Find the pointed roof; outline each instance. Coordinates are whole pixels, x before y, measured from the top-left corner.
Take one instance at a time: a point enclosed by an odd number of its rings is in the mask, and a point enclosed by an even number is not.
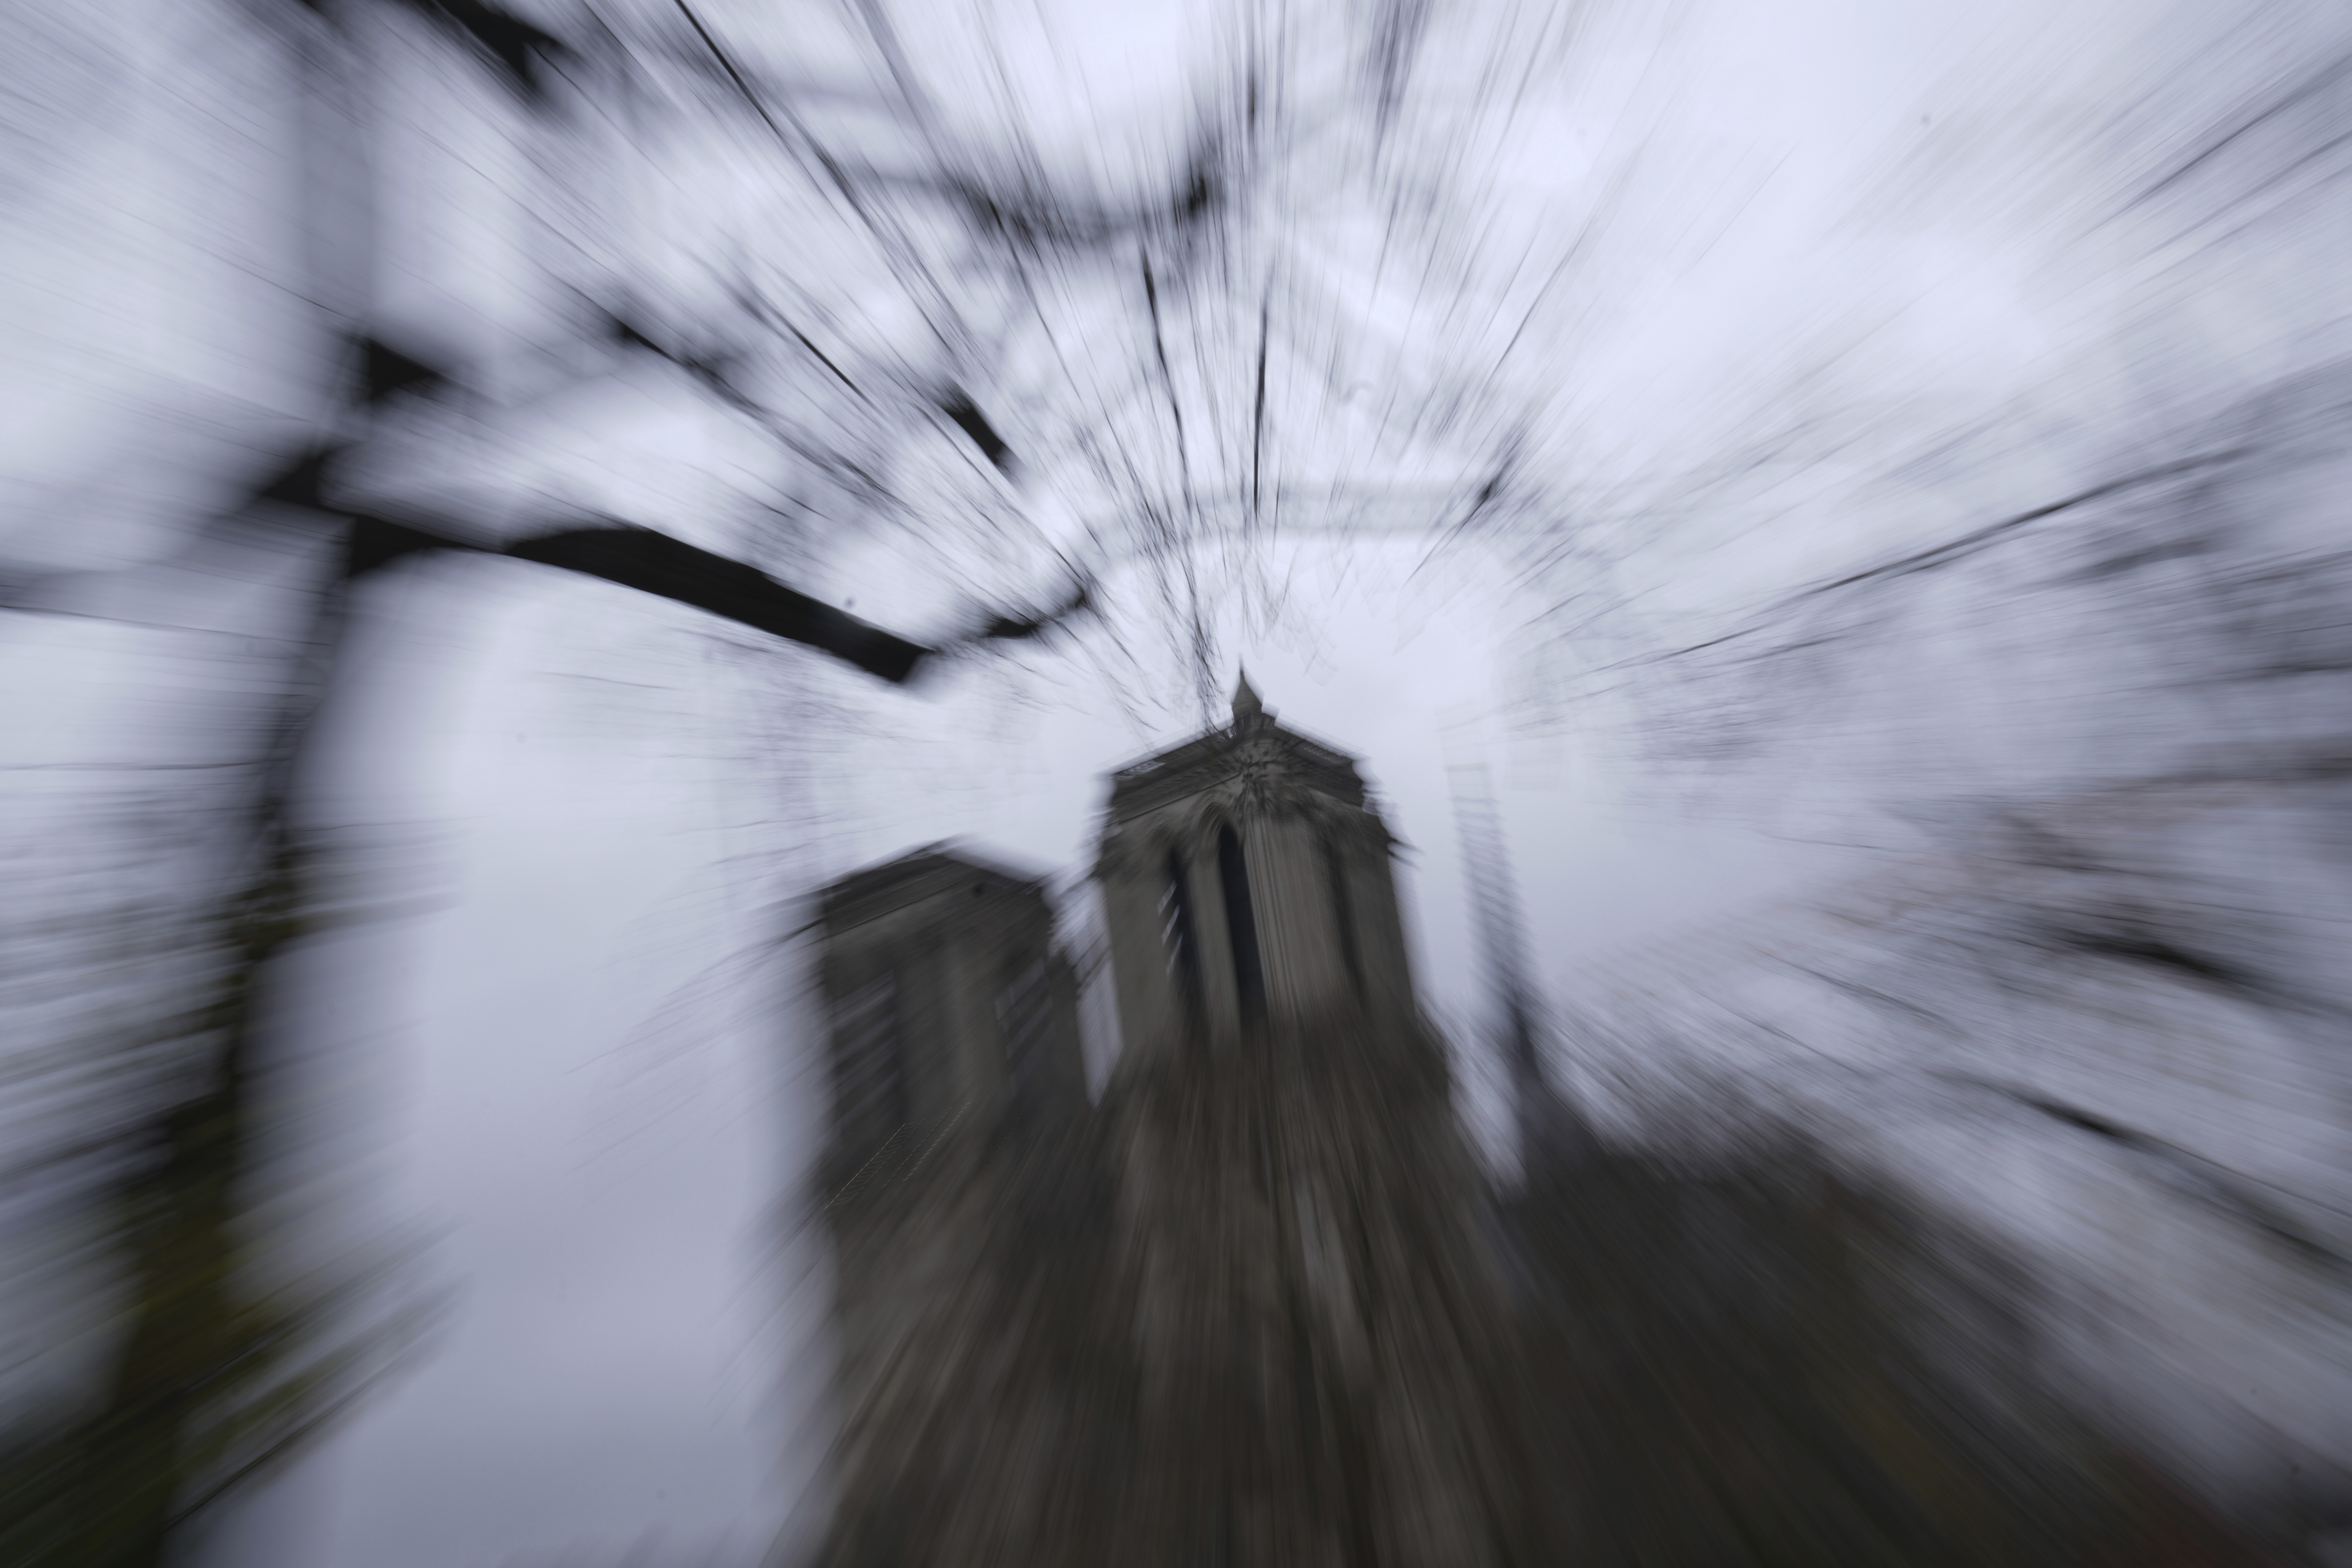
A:
[[[1262,700],[1251,686],[1244,668],[1239,670],[1239,679],[1232,700],[1232,709],[1236,728],[1265,720],[1267,715]]]
[[[1365,787],[1350,755],[1278,724],[1242,671],[1232,699],[1233,722],[1113,773],[1109,816],[1113,822],[1161,805],[1235,777],[1245,763],[1261,767],[1270,763],[1280,776],[1357,807],[1365,805]]]

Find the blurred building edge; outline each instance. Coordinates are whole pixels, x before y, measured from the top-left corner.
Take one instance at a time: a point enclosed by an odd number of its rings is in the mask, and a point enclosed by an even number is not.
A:
[[[940,1227],[942,1194],[1005,1202],[1050,1226],[1079,1173],[1059,1157],[1088,1110],[1077,1025],[1076,973],[1055,944],[1055,918],[1042,882],[956,847],[936,844],[839,879],[820,895],[821,990],[830,1025],[828,1058],[832,1108],[820,1181],[835,1247],[843,1407],[857,1409],[907,1328],[906,1315],[929,1289],[962,1274],[978,1233]]]
[[[2267,1560],[2134,1449],[2070,1409],[2034,1345],[2026,1273],[1997,1246],[1847,1169],[1792,1129],[1695,1157],[1604,1147],[1540,1069],[1541,1013],[1484,774],[1457,795],[1527,1150],[1520,1190],[1497,1204],[1454,1114],[1444,1052],[1416,1005],[1389,859],[1394,841],[1346,755],[1276,725],[1244,680],[1230,723],[1114,774],[1097,863],[1126,1047],[1091,1109],[1077,1046],[1076,988],[1041,882],[936,845],[835,883],[821,904],[835,1105],[824,1179],[835,1249],[840,1417],[823,1531],[777,1563],[1275,1568],[1349,1563],[1494,1568],[1508,1563],[2257,1563]]]
[[[1549,1020],[1528,962],[1525,928],[1488,769],[1480,763],[1449,767],[1464,868],[1496,1006],[1493,1026],[1508,1076],[1515,1116],[1520,1180],[1526,1185],[1562,1184],[1601,1152],[1588,1119],[1544,1071],[1541,1043]]]
[[[814,1560],[826,1564],[1003,1563],[1265,1565],[1398,1560],[1485,1568],[1528,1486],[1511,1466],[1508,1288],[1484,1248],[1491,1206],[1452,1107],[1444,1050],[1416,1005],[1389,858],[1394,842],[1349,757],[1275,724],[1244,681],[1230,724],[1115,774],[1097,868],[1125,1045],[1096,1109],[1087,1109],[1075,1035],[1075,975],[1054,952],[1042,888],[961,853],[930,848],[839,882],[824,896],[823,989],[833,1010],[834,1147],[826,1171],[835,1247],[842,1424],[833,1457],[833,1517]],[[1023,974],[1048,976],[1034,1091],[1022,1089]]]
[[[1417,1007],[1390,859],[1396,840],[1372,804],[1350,757],[1276,723],[1243,676],[1233,700],[1233,723],[1116,772],[1095,872],[1104,898],[1124,1047],[1120,1071],[1139,1070],[1182,1049],[1230,1050],[1247,1037],[1339,1015],[1412,1017]]]

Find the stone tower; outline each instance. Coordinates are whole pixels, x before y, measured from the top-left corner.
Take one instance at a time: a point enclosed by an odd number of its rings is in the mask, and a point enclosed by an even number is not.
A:
[[[834,1246],[837,1392],[848,1415],[842,1461],[852,1474],[880,1474],[866,1449],[897,1441],[894,1413],[931,1397],[919,1387],[939,1361],[907,1349],[939,1343],[938,1320],[992,1262],[988,1240],[992,1215],[1037,1210],[1087,1111],[1072,968],[1054,947],[1054,920],[1041,883],[961,851],[932,846],[836,881],[821,893],[817,925],[824,940],[817,984],[827,1016],[832,1109],[817,1195]]]
[[[934,845],[840,879],[822,894],[823,962],[819,979],[829,1019],[833,1105],[824,1186],[836,1205],[900,1169],[915,1151],[892,1158],[891,1145],[929,1143],[958,1132],[981,1132],[1007,1121],[1065,1120],[1086,1105],[1073,972],[1054,946],[1054,922],[1041,883],[959,851]]]
[[[1507,1547],[1533,1487],[1517,1453],[1508,1289],[1484,1244],[1485,1191],[1454,1112],[1443,1047],[1416,1008],[1390,862],[1393,842],[1349,757],[1276,724],[1244,679],[1230,724],[1115,774],[1098,862],[1124,1043],[1098,1106],[1062,1122],[996,1122],[1002,1135],[970,1137],[967,1104],[1008,1104],[995,988],[1045,941],[1042,903],[969,860],[924,852],[838,885],[827,898],[825,987],[835,1007],[840,1192],[832,1208],[842,1405],[833,1515],[819,1559],[830,1568],[891,1564],[1285,1568],[1391,1563],[1472,1568],[1552,1558]]]
[[[1234,697],[1232,723],[1116,773],[1096,873],[1104,896],[1126,1063],[1145,1064],[1181,1037],[1228,1043],[1257,1029],[1362,1009],[1406,1017],[1415,1005],[1390,859],[1394,839],[1372,805],[1350,757],[1277,724],[1243,675]]]

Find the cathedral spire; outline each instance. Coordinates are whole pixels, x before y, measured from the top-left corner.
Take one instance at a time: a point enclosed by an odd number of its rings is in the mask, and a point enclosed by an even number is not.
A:
[[[1236,727],[1243,727],[1263,721],[1265,716],[1265,704],[1247,680],[1245,668],[1239,671],[1239,680],[1232,700],[1234,721]]]

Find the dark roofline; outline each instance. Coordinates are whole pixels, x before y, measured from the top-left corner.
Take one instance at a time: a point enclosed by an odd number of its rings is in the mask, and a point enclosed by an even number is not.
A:
[[[1359,771],[1355,756],[1321,740],[1263,718],[1205,732],[1113,773],[1106,812],[1112,820],[1156,807],[1161,789],[1173,789],[1177,797],[1190,792],[1185,785],[1195,774],[1210,774],[1239,746],[1255,739],[1274,739],[1304,767],[1305,773],[1324,775],[1314,785],[1360,808],[1368,805],[1371,793]]]
[[[1157,752],[1148,754],[1108,771],[1115,793],[1118,783],[1131,776],[1139,777],[1192,748],[1214,745],[1218,748],[1237,742],[1244,738],[1244,725],[1228,725],[1205,731]],[[1312,732],[1297,730],[1269,718],[1247,728],[1250,732],[1269,731],[1324,752],[1331,759],[1353,766],[1360,760],[1358,755]]]
[[[869,905],[852,924],[932,895],[933,890],[918,885],[946,873],[980,875],[1006,891],[1034,890],[1051,911],[1051,901],[1045,895],[1050,873],[1024,871],[991,859],[950,841],[940,841],[852,872],[823,887],[816,895],[820,920],[833,921],[860,905]],[[889,895],[903,889],[908,896],[894,899]]]

